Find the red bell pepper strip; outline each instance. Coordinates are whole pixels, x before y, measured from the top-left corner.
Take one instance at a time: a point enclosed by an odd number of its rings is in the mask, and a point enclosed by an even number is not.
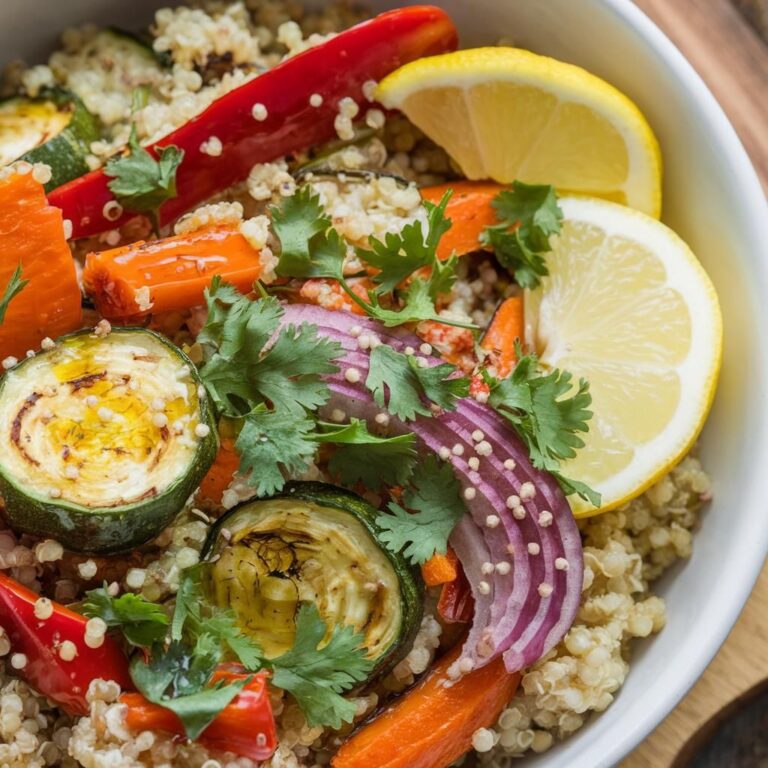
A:
[[[383,13],[287,60],[217,100],[201,114],[147,149],[155,155],[158,147],[174,145],[185,151],[185,155],[176,175],[178,196],[167,201],[160,209],[160,224],[167,224],[220,191],[245,179],[253,166],[328,141],[335,136],[334,122],[341,98],[349,96],[364,108],[363,84],[370,80],[380,80],[390,72],[415,59],[454,50],[458,43],[456,28],[445,12],[433,6],[414,6]],[[73,236],[77,238],[93,235],[119,225],[128,215],[117,221],[107,221],[103,212],[105,204],[115,199],[108,187],[109,179],[102,170],[97,170],[53,190],[49,198],[73,224]],[[215,158],[202,152],[199,147],[214,135],[223,145],[223,153]],[[263,104],[268,111],[264,121],[256,121],[251,112],[255,104]],[[309,97],[316,93],[324,97],[321,107],[311,107]]]
[[[259,672],[243,689],[203,732],[197,741],[207,747],[223,751],[230,751],[256,761],[268,760],[275,751],[277,744],[276,726],[267,689],[266,675]],[[158,730],[184,736],[184,729],[177,715],[169,709],[150,702],[141,693],[126,693],[121,696],[120,701],[127,706],[126,725],[133,730]],[[222,680],[230,682],[247,677],[246,673],[222,668],[212,675],[212,684]]]
[[[117,681],[124,690],[132,688],[127,658],[120,645],[107,635],[99,648],[92,648],[85,644],[84,639],[87,618],[57,603],[53,603],[53,613],[48,619],[40,619],[35,616],[35,603],[41,596],[0,572],[0,623],[11,640],[11,654],[20,653],[26,655],[26,665],[14,671],[39,692],[59,705],[71,714],[87,714],[90,709],[85,697],[92,680],[98,678]],[[67,639],[76,645],[77,655],[70,661],[64,661],[59,654],[58,648]]]
[[[440,616],[446,623],[467,623],[471,621],[474,613],[474,603],[469,584],[459,562],[457,565],[458,576],[452,581],[445,583],[442,587],[437,609]]]

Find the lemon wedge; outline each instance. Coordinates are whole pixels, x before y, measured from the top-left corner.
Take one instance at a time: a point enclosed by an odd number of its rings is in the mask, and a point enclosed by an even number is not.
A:
[[[593,414],[583,448],[560,468],[564,475],[588,484],[602,495],[600,510],[576,496],[569,497],[576,517],[614,509],[636,496],[658,480],[690,449],[706,419],[715,391],[722,354],[722,319],[714,286],[688,246],[665,225],[637,211],[602,200],[572,197],[560,200],[564,216],[561,232],[550,240],[554,250],[546,257],[550,274],[525,295],[525,333],[527,343],[536,351],[544,368],[563,368],[589,380]]]
[[[555,185],[559,191],[600,197],[633,207],[657,218],[661,210],[661,158],[658,143],[644,116],[632,101],[611,85],[581,68],[520,49],[498,47],[472,49],[416,60],[391,73],[378,86],[375,98],[388,108],[399,109],[428,136],[449,153],[469,179],[491,178],[504,184],[514,181]]]

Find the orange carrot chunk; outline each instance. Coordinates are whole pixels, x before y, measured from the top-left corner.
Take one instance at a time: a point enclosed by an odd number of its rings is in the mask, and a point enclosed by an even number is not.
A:
[[[421,566],[422,577],[427,586],[435,586],[454,581],[458,575],[457,558],[454,552],[449,548],[445,554],[436,553]]]
[[[520,678],[520,673],[509,675],[500,657],[487,665],[454,681],[449,678],[447,671],[460,654],[460,645],[436,662],[423,680],[403,695],[380,715],[352,735],[331,761],[334,768],[446,768],[471,749],[473,733],[478,729],[492,725],[517,688]]]
[[[482,249],[479,237],[486,226],[498,223],[490,201],[505,187],[491,182],[480,182],[459,181],[423,188],[421,194],[423,199],[437,204],[448,189],[452,189],[453,193],[447,205],[446,215],[452,222],[451,228],[442,236],[437,251],[438,258],[446,259],[454,252],[460,256]]]
[[[30,281],[11,301],[3,323],[0,327],[0,357],[21,357],[28,349],[37,349],[44,337],[54,338],[82,327],[81,298],[73,258],[65,237],[61,210],[47,204],[43,185],[35,180],[32,174],[12,173],[0,181],[0,294],[18,266],[22,267],[21,278]]]
[[[155,241],[140,241],[127,246],[88,254],[83,276],[86,291],[93,299],[99,312],[110,320],[136,320],[148,314],[186,309],[203,303],[203,295],[213,276],[217,274],[243,292],[250,291],[255,280],[259,278],[263,270],[260,252],[252,247],[235,226],[218,226],[199,229],[192,232]]]
[[[200,496],[217,504],[221,502],[223,494],[232,481],[233,475],[237,471],[240,459],[235,449],[233,440],[224,437],[221,441],[219,450],[213,464],[203,479],[200,486]]]
[[[481,341],[481,346],[493,354],[498,376],[503,378],[510,374],[517,362],[516,342],[522,342],[524,334],[523,296],[519,295],[507,298],[498,307]]]

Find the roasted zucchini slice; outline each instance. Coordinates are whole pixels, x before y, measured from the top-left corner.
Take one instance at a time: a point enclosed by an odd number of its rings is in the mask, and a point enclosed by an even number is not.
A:
[[[14,97],[0,102],[0,164],[7,164],[19,159],[34,163],[46,163],[51,169],[52,177],[45,186],[48,191],[88,172],[86,158],[90,151],[90,144],[99,138],[98,120],[88,111],[80,99],[70,92],[57,88],[46,91],[38,98]]]
[[[125,550],[146,542],[164,528],[177,515],[214,460],[218,440],[208,400],[192,363],[182,352],[162,337],[145,329],[124,328],[99,336],[86,330],[62,338],[53,348],[28,358],[7,372],[0,383],[0,491],[4,499],[6,516],[15,530],[54,538],[74,551],[102,553]]]
[[[301,602],[315,603],[330,632],[336,625],[349,625],[364,635],[369,657],[377,661],[376,672],[391,666],[408,650],[419,627],[423,609],[423,583],[403,557],[393,553],[377,540],[376,510],[356,494],[326,484],[297,482],[289,484],[281,495],[242,504],[220,519],[210,534],[203,551],[205,559],[203,582],[207,596],[218,606],[234,610],[242,630],[257,640],[269,657],[275,657],[294,646],[295,616]]]

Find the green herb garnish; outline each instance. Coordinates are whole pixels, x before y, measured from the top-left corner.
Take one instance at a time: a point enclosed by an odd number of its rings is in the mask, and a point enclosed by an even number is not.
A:
[[[205,600],[201,586],[203,564],[184,571],[171,621],[162,607],[132,593],[113,598],[103,589],[89,591],[83,611],[88,617],[99,616],[112,628],[120,630],[129,642],[142,648],[143,652],[133,657],[130,666],[131,677],[138,690],[150,701],[175,712],[181,720],[188,738],[195,739],[250,681],[250,677],[228,683],[211,684],[213,674],[222,662],[237,660],[251,673],[270,669],[272,683],[293,695],[311,726],[326,725],[337,728],[344,722],[352,722],[356,705],[339,695],[366,678],[375,663],[367,658],[362,636],[347,626],[333,628],[329,642],[318,648],[328,631],[315,605],[303,605],[297,614],[295,643],[292,649],[276,659],[266,660],[258,644],[240,629],[232,612],[220,610]]]
[[[379,536],[393,552],[401,552],[415,564],[424,563],[436,553],[446,553],[448,537],[465,512],[465,506],[460,495],[460,485],[450,464],[439,462],[434,455],[429,455],[416,468],[410,481],[403,494],[403,507],[393,501],[388,504],[388,512],[380,515],[376,521],[383,531]]]
[[[327,633],[327,627],[314,604],[303,604],[296,617],[296,638],[293,648],[270,662],[273,684],[292,694],[301,708],[310,727],[325,725],[338,729],[343,722],[351,723],[356,712],[356,705],[339,694],[366,680],[375,662],[367,658],[362,635],[357,633],[349,626],[335,626],[327,643],[319,648]]]
[[[544,257],[550,250],[550,236],[559,233],[563,216],[554,188],[548,185],[530,185],[515,181],[510,189],[500,192],[492,202],[499,223],[485,228],[480,237],[481,244],[492,247],[499,262],[511,272],[518,284],[524,288],[535,288],[548,272]]]
[[[455,377],[456,368],[447,363],[431,367],[420,367],[417,356],[402,354],[382,344],[371,351],[369,361],[369,372],[365,383],[379,406],[387,408],[392,414],[403,420],[413,420],[418,415],[431,416],[430,402],[447,410],[455,409],[455,400],[469,394],[469,380],[465,377]]]
[[[575,493],[596,506],[600,506],[600,495],[583,483],[565,478],[559,472],[560,462],[576,457],[576,451],[585,445],[579,434],[589,432],[588,422],[593,414],[589,409],[592,400],[587,380],[581,379],[575,390],[570,372],[554,369],[548,373],[538,371],[536,355],[523,355],[519,342],[517,346],[518,363],[510,375],[501,381],[484,373],[485,382],[490,386],[489,403],[497,412],[508,420],[525,443],[534,466],[548,471],[558,480],[566,494]]]
[[[279,207],[271,208],[274,232],[282,246],[276,273],[282,277],[305,278],[328,278],[337,280],[344,291],[365,313],[389,327],[426,320],[475,329],[474,325],[461,323],[439,316],[436,307],[437,297],[451,290],[456,278],[456,256],[440,261],[436,253],[440,239],[450,226],[450,221],[445,218],[445,209],[451,192],[446,193],[439,205],[424,201],[427,212],[427,230],[425,235],[420,220],[407,224],[400,233],[387,235],[383,241],[371,237],[371,250],[356,248],[358,257],[380,271],[373,279],[378,285],[365,300],[352,290],[344,273],[344,263],[349,247],[335,229],[323,208],[318,195],[305,185],[293,196],[284,199]]]
[[[345,485],[352,486],[359,482],[367,488],[376,490],[385,485],[400,485],[406,482],[412,471],[416,460],[416,442],[415,435],[408,433],[391,437],[382,437],[372,434],[364,421],[352,419],[349,424],[342,425],[319,422],[317,426],[319,430],[312,437],[316,442],[333,444],[337,447],[329,461],[329,471]]]
[[[107,183],[110,190],[121,205],[130,211],[147,214],[151,219],[157,231],[158,226],[157,211],[166,200],[176,197],[176,173],[184,157],[184,151],[173,145],[157,149],[157,159],[139,143],[135,124],[132,124],[129,142],[129,154],[108,160],[104,167],[104,173],[112,179]]]
[[[0,300],[0,324],[3,323],[11,301],[16,296],[22,291],[29,281],[21,278],[22,272],[22,265],[18,264],[7,285]]]

